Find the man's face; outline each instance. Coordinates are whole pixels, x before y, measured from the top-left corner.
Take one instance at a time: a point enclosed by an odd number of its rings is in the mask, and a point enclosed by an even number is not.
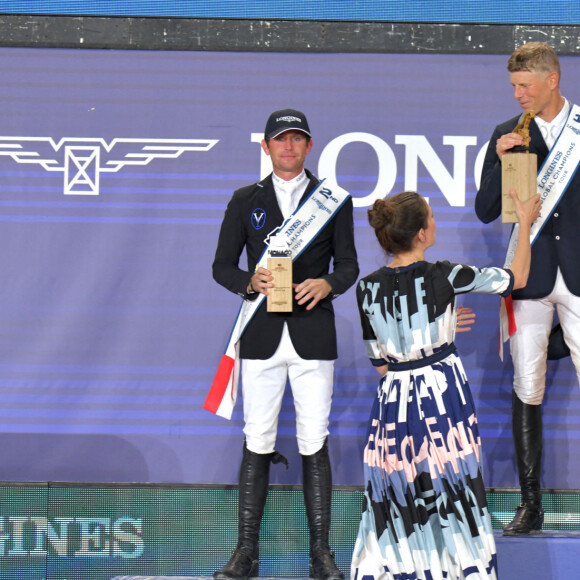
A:
[[[268,144],[264,139],[262,142],[262,147],[265,153],[271,157],[272,162],[275,173],[284,179],[289,180],[296,176],[302,171],[306,155],[309,153],[312,147],[312,140],[307,139],[306,135],[300,131],[290,130],[282,133],[274,138],[270,139]]]
[[[558,93],[557,89],[558,85],[558,74],[554,72],[547,74],[528,71],[519,71],[510,73],[510,81],[514,89],[514,98],[518,101],[524,112],[532,111],[542,119],[542,114],[547,107],[552,104]]]

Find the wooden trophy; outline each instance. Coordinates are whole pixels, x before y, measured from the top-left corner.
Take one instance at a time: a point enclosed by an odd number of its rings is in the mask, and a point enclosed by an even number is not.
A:
[[[272,273],[274,287],[268,289],[267,304],[267,312],[292,312],[293,306],[292,267],[292,259],[289,251],[281,250],[270,250],[267,260],[267,269]]]
[[[529,132],[529,123],[535,116],[534,111],[528,111],[512,132],[521,135],[524,140],[525,151],[506,153],[502,156],[501,162],[502,166],[502,223],[514,223],[518,222],[514,202],[509,193],[513,189],[521,201],[526,201],[535,195],[537,191],[537,155],[529,152],[530,137]]]

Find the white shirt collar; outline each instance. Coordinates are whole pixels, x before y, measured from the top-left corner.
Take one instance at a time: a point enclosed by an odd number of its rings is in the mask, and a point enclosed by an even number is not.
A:
[[[279,177],[276,173],[272,173],[274,187],[284,189],[285,191],[292,190],[300,186],[303,180],[306,179],[306,173],[303,168],[301,173],[292,179],[287,181]]]
[[[534,118],[537,124],[548,147],[551,148],[562,130],[570,111],[570,103],[565,99],[564,105],[556,117],[552,121],[547,122],[538,117]]]

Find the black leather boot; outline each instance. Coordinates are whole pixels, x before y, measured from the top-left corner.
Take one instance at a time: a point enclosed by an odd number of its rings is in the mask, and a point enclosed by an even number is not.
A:
[[[334,555],[329,546],[332,482],[327,439],[322,448],[313,455],[302,455],[303,471],[303,490],[310,536],[310,552],[309,577],[320,580],[344,580],[344,576],[337,567],[334,560]]]
[[[238,538],[237,546],[227,564],[212,575],[216,580],[245,580],[251,577],[257,577],[259,572],[259,534],[260,526],[268,491],[269,477],[269,468],[273,454],[257,454],[248,450],[244,441],[243,454],[239,478]]]
[[[541,405],[529,405],[521,401],[513,391],[512,400],[512,426],[522,500],[512,521],[503,528],[503,535],[527,535],[541,532],[544,516],[544,512],[542,508],[540,479],[542,448],[542,414]]]

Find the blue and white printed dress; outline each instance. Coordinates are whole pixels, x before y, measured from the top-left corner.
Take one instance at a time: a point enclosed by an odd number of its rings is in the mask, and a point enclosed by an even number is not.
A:
[[[479,269],[447,262],[430,263],[423,261],[401,268],[381,268],[358,282],[357,297],[367,354],[375,366],[390,365],[380,383],[370,416],[364,452],[365,497],[362,516],[351,565],[351,580],[416,580],[497,579],[497,562],[495,545],[480,463],[480,440],[473,400],[463,367],[453,343],[456,323],[456,295],[471,292],[507,295],[512,290],[513,276],[510,271],[498,268]]]

